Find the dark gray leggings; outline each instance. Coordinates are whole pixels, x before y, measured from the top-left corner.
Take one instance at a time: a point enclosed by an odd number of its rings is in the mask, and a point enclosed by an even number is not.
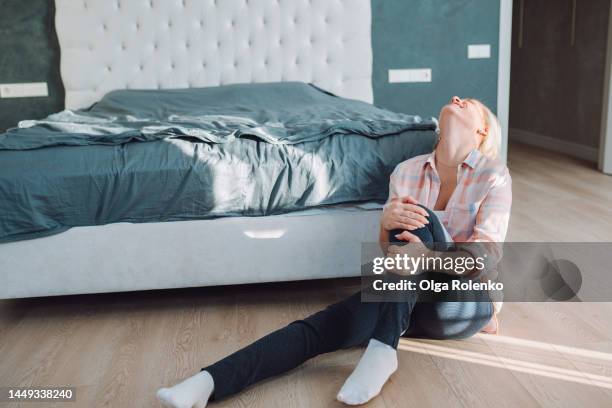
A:
[[[493,313],[492,303],[488,302],[450,302],[418,303],[416,293],[408,297],[405,302],[389,302],[367,303],[361,301],[361,293],[359,292],[346,299],[334,304],[302,320],[298,320],[260,339],[240,350],[204,369],[213,377],[215,385],[213,399],[219,399],[234,394],[259,381],[288,371],[317,355],[355,346],[363,345],[373,338],[397,348],[400,336],[411,337],[422,337],[439,339],[466,338],[480,331],[489,321]],[[430,223],[424,228],[412,231],[426,244],[445,241],[442,226],[434,213],[428,210],[430,214]],[[401,231],[392,231],[389,238],[395,240],[394,235]]]

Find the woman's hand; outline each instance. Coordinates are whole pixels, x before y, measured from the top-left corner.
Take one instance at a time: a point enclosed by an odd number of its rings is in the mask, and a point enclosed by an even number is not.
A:
[[[402,259],[406,256],[410,258],[418,258],[424,256],[429,256],[430,250],[424,245],[419,237],[407,231],[403,231],[402,233],[395,236],[398,239],[406,242],[409,244],[399,245],[390,245],[387,249],[387,257],[394,258],[398,257]],[[417,270],[394,270],[395,273],[402,275],[411,275],[420,274],[425,271],[421,268]]]
[[[426,210],[419,206],[417,201],[413,197],[407,196],[408,197],[395,198],[386,206],[382,213],[381,224],[384,230],[389,231],[396,229],[408,230],[412,230],[424,227],[429,222],[427,218],[428,214]]]
[[[417,236],[407,231],[403,231],[402,233],[395,235],[395,238],[402,241],[409,243],[421,243],[423,246],[421,239]],[[405,248],[406,245],[401,246]]]

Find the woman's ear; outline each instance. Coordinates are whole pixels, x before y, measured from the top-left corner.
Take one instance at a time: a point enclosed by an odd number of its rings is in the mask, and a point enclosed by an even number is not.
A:
[[[483,129],[478,129],[476,133],[479,135],[480,139],[478,145],[480,146],[484,141],[488,135],[488,133],[489,129],[486,127]]]
[[[488,128],[483,128],[485,129],[479,129],[475,132],[484,138],[485,137],[488,135]]]

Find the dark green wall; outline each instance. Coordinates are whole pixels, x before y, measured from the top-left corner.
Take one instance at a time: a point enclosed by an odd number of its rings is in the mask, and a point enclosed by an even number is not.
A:
[[[440,107],[454,95],[478,98],[495,111],[497,103],[497,76],[499,32],[499,0],[373,0],[373,34],[374,68],[373,80],[376,104],[392,110],[420,114],[424,116],[438,115]],[[397,68],[432,68],[432,83],[412,83],[388,84],[387,70]],[[467,44],[484,44],[491,44],[491,59],[467,59]]]
[[[496,109],[499,1],[493,0],[372,0],[374,65],[373,83],[376,104],[393,110],[419,114],[425,116],[437,115],[441,106],[453,95],[468,96],[481,99],[492,108]],[[59,49],[53,25],[53,0],[0,0],[0,83],[47,81],[49,88],[49,98],[0,99],[0,129],[15,126],[18,120],[43,117],[50,113],[63,109],[64,92],[59,74]],[[387,84],[387,70],[395,68],[432,68],[433,83]],[[492,58],[483,60],[467,60],[467,44],[490,43],[492,48]]]
[[[59,47],[54,29],[54,2],[50,0],[0,0],[0,83],[29,82],[48,82],[49,97],[20,98],[8,99],[0,98],[0,130],[15,126],[19,120],[40,118],[63,109],[64,92],[59,71]]]

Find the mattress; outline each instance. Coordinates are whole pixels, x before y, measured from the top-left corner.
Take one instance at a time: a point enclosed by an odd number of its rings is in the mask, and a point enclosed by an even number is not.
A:
[[[40,121],[28,121],[0,136],[0,243],[53,235],[78,226],[92,226],[123,222],[140,223],[193,220],[232,216],[264,216],[343,203],[386,200],[388,192],[388,177],[398,163],[431,150],[435,137],[435,123],[412,116],[382,110],[365,103],[339,98],[306,84],[283,83],[235,85],[224,87],[168,91],[114,91],[90,109],[76,112],[66,111]]]

